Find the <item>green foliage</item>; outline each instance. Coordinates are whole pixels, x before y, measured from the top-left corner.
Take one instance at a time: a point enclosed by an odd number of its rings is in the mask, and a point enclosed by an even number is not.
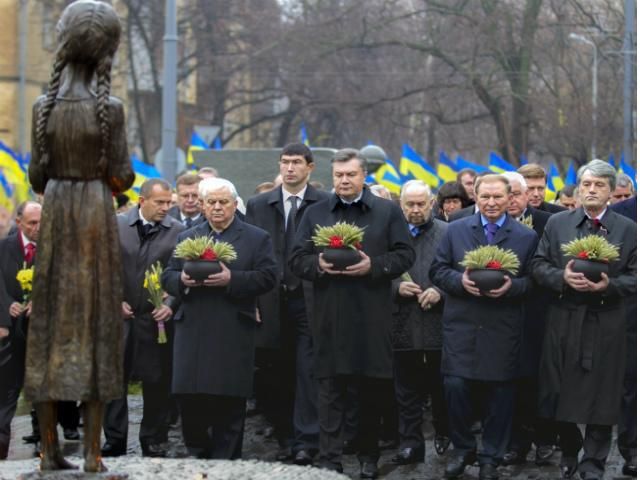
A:
[[[322,227],[316,225],[315,233],[312,237],[313,243],[319,247],[342,248],[360,249],[364,234],[364,229],[353,224],[344,222],[339,222],[331,226]]]
[[[592,234],[561,245],[561,249],[566,256],[574,257],[587,260],[606,262],[616,261],[619,257],[619,248],[609,242],[602,236]]]
[[[174,257],[181,258],[188,260],[194,260],[204,258],[211,260],[219,260],[228,263],[236,259],[237,255],[233,245],[227,242],[215,242],[211,237],[202,237],[188,238],[179,243],[175,248]],[[215,258],[206,255],[212,252],[215,254]]]
[[[506,250],[494,245],[486,245],[470,251],[466,252],[464,257],[460,265],[472,269],[481,269],[488,268],[504,270],[514,275],[516,275],[520,265],[520,262],[516,254],[511,250]]]

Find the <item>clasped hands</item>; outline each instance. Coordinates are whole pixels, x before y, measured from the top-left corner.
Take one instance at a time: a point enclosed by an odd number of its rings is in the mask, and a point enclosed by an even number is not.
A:
[[[319,253],[319,268],[322,272],[333,275],[360,276],[368,274],[371,269],[371,262],[370,257],[365,254],[362,250],[358,250],[361,260],[356,264],[346,267],[345,270],[334,270],[332,264],[324,260],[323,253]]]
[[[166,305],[162,305],[161,307],[152,309],[151,315],[154,321],[158,322],[162,321],[163,322],[169,321],[173,315],[173,311],[170,307]],[[133,317],[134,315],[133,309],[131,307],[127,302],[122,302],[122,315],[124,319],[128,319]]]
[[[609,278],[605,273],[601,273],[601,279],[599,282],[595,283],[587,279],[583,273],[575,272],[573,270],[574,260],[570,260],[567,264],[564,270],[563,277],[566,283],[575,290],[581,292],[601,292],[607,289],[609,282]]]
[[[476,287],[474,282],[470,279],[468,275],[469,270],[468,268],[463,272],[462,279],[462,285],[465,290],[472,295],[478,297],[484,296],[492,298],[498,298],[502,296],[511,288],[512,284],[511,278],[507,275],[503,276],[505,283],[501,287],[486,292],[482,292]]]
[[[399,295],[408,298],[416,296],[418,302],[423,310],[429,310],[431,306],[436,304],[440,301],[441,297],[440,293],[435,288],[431,287],[424,290],[416,283],[407,281],[400,282],[398,291]]]

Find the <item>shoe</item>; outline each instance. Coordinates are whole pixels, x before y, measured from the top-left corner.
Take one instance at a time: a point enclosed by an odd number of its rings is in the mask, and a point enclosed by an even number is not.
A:
[[[386,439],[378,441],[378,445],[380,450],[389,450],[396,449],[398,446],[398,441],[395,439]]]
[[[503,457],[502,461],[502,465],[508,466],[513,465],[518,465],[526,463],[526,454],[521,453],[515,450],[509,450]]]
[[[164,444],[148,444],[146,445],[141,445],[142,449],[142,457],[167,458],[167,450]]]
[[[393,457],[391,461],[396,464],[401,465],[405,465],[417,463],[424,462],[425,451],[424,449],[407,447],[402,449]]]
[[[536,456],[535,461],[536,465],[540,466],[548,464],[552,457],[553,457],[554,449],[552,445],[539,445],[536,450]]]
[[[378,477],[378,468],[376,463],[370,462],[362,462],[360,470],[360,478],[367,479],[374,479]]]
[[[9,445],[4,443],[0,443],[0,460],[3,460],[7,458],[8,456]]]
[[[343,473],[343,467],[341,463],[335,463],[329,462],[325,460],[326,461],[321,461],[317,466],[317,468],[331,471],[339,473]]]
[[[475,454],[469,454],[465,455],[456,455],[451,458],[448,463],[445,470],[445,478],[452,479],[450,478],[455,478],[463,474],[466,466],[474,464],[475,458]]]
[[[63,429],[63,435],[65,440],[74,441],[80,440],[80,436],[77,428],[66,428],[68,429]]]
[[[294,464],[303,466],[310,465],[311,465],[313,461],[313,457],[312,456],[308,451],[303,449],[304,450],[299,450],[295,455],[293,460]]]
[[[635,458],[634,460],[630,460],[625,462],[624,466],[622,468],[622,473],[627,476],[630,476],[635,478],[637,475],[637,466]]]
[[[434,446],[435,450],[438,455],[442,455],[445,453],[449,446],[451,442],[449,437],[437,435],[434,439]]]
[[[480,480],[495,480],[499,479],[499,474],[495,465],[491,464],[484,464],[480,466],[479,477]]]
[[[106,442],[101,449],[101,455],[104,457],[116,457],[121,456],[126,454],[126,447],[122,445]]]
[[[38,434],[32,433],[31,435],[27,435],[22,437],[23,442],[27,444],[33,444],[37,443],[40,439],[40,435]]]
[[[564,456],[561,460],[560,468],[561,470],[562,478],[568,479],[572,477],[576,473],[578,466],[577,457],[570,457]]]

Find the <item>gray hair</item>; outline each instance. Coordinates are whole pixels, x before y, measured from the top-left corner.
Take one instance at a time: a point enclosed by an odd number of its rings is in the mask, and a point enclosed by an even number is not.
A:
[[[338,163],[344,163],[349,161],[355,158],[358,160],[362,169],[365,174],[367,173],[367,161],[365,157],[357,150],[352,148],[344,148],[335,152],[331,160],[331,164]]]
[[[615,168],[606,162],[598,159],[595,159],[584,165],[578,170],[577,175],[578,185],[580,184],[583,176],[587,172],[594,176],[608,179],[611,191],[615,190],[616,184],[616,173]]]
[[[236,200],[238,196],[237,191],[233,183],[228,180],[221,178],[213,177],[203,179],[199,184],[198,187],[199,198],[203,199],[212,192],[220,189],[225,188],[229,190],[234,200]]]
[[[616,187],[621,187],[623,188],[630,187],[631,194],[632,193],[634,193],[634,186],[632,178],[628,175],[623,173],[619,173],[616,177]]]
[[[406,182],[402,187],[400,196],[402,200],[408,193],[425,193],[428,200],[432,197],[432,192],[430,186],[421,180],[414,179]]]
[[[527,189],[527,184],[525,179],[523,175],[517,172],[511,171],[507,171],[502,173],[502,177],[503,176],[510,182],[515,181],[519,183],[526,192]]]

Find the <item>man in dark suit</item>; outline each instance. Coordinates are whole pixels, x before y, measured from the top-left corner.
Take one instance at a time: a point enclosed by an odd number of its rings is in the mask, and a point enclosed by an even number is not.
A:
[[[163,179],[151,179],[142,184],[138,206],[117,217],[123,269],[124,293],[123,310],[125,342],[124,369],[125,375],[124,398],[107,403],[105,411],[104,429],[106,442],[102,449],[102,456],[117,456],[126,453],[128,426],[128,410],[126,394],[126,387],[130,379],[142,380],[143,412],[139,436],[143,456],[166,457],[167,422],[170,406],[170,393],[173,329],[170,321],[178,303],[176,299],[170,296],[165,299],[163,306],[156,308],[150,303],[148,291],[144,286],[145,272],[158,261],[164,268],[175,246],[178,234],[186,227],[167,214],[171,201],[171,185]],[[158,344],[158,322],[166,322],[167,343]]]
[[[355,385],[358,390],[359,425],[357,442],[362,478],[377,478],[378,442],[378,426],[381,411],[377,396],[382,382],[392,377],[392,352],[390,339],[392,302],[390,281],[409,269],[416,258],[401,210],[395,203],[375,196],[364,186],[366,174],[366,159],[353,149],[343,149],[334,154],[332,165],[335,194],[307,209],[301,221],[289,263],[294,274],[303,279],[312,281],[314,286],[314,316],[312,322],[315,373],[318,380],[318,407],[320,431],[320,467],[340,471],[343,446],[342,430],[344,425],[345,404],[348,384]],[[311,239],[317,226],[330,226],[340,221],[353,223],[365,229],[362,250],[358,250],[361,260],[343,270],[334,269]]]
[[[553,215],[551,213],[539,210],[531,206],[528,200],[528,191],[527,184],[523,176],[516,172],[506,172],[502,174],[509,181],[510,187],[510,200],[507,212],[511,217],[520,222],[530,222],[539,239],[542,235],[548,219]]]
[[[545,201],[545,194],[547,186],[547,175],[545,170],[539,164],[529,163],[520,167],[517,171],[524,177],[527,184],[529,204],[536,209],[554,214],[566,210],[564,207],[551,203]]]
[[[563,456],[561,466],[563,476],[569,479],[578,469],[583,480],[602,479],[612,439],[612,426],[618,422],[625,374],[627,324],[624,313],[625,299],[636,294],[636,225],[630,220],[612,211],[606,204],[615,186],[616,169],[601,160],[593,160],[578,170],[578,185],[582,208],[554,215],[549,221],[532,262],[532,269],[535,281],[552,292],[552,303],[549,308],[540,366],[540,384],[539,407],[541,416],[557,421]],[[584,274],[574,270],[575,261],[562,253],[561,245],[590,234],[602,236],[619,248],[619,258],[608,263],[608,274],[601,274],[601,280],[593,283]],[[586,424],[584,439],[577,424]],[[578,465],[578,454],[582,448],[584,453]]]
[[[537,237],[533,231],[508,216],[507,211],[509,200],[509,182],[500,175],[486,175],[476,181],[476,202],[480,210],[478,214],[450,224],[439,246],[429,273],[434,284],[446,293],[443,317],[443,344],[442,365],[451,439],[455,449],[445,471],[446,478],[455,478],[463,473],[466,465],[473,463],[476,457],[476,440],[472,432],[473,400],[478,395],[484,396],[485,404],[481,450],[477,455],[480,466],[480,480],[498,479],[497,467],[506,451],[512,420],[514,393],[513,381],[517,374],[523,321],[522,299],[528,290],[530,282],[526,275],[537,243]],[[511,249],[518,257],[521,265],[515,277],[504,275],[504,285],[494,290],[481,292],[460,264],[466,252],[490,243],[504,249]]]
[[[17,207],[16,224],[17,228],[14,234],[0,240],[0,271],[3,281],[3,287],[0,292],[3,311],[0,315],[0,373],[0,459],[6,458],[9,446],[11,421],[14,415],[24,376],[27,320],[32,306],[25,303],[24,293],[16,277],[18,271],[33,264],[35,257],[36,244],[38,240],[42,207],[38,202],[28,201]]]
[[[312,286],[307,282],[303,282],[291,273],[287,260],[292,248],[296,227],[307,208],[319,201],[328,198],[329,194],[318,190],[307,183],[315,166],[311,150],[305,144],[289,144],[281,151],[279,163],[283,182],[281,187],[249,199],[246,212],[246,222],[266,230],[271,236],[279,272],[279,284],[277,288],[258,298],[258,310],[260,318],[256,338],[257,354],[272,360],[264,373],[269,387],[265,414],[274,420],[276,436],[282,448],[277,459],[281,461],[293,455],[295,464],[308,465],[318,449],[317,390],[312,372],[312,339],[308,320],[312,312]]]
[[[201,211],[201,206],[198,194],[198,186],[202,178],[198,175],[191,173],[187,173],[180,176],[176,181],[177,205],[172,207],[168,210],[167,214],[180,222],[188,229],[207,221]]]
[[[176,318],[172,389],[180,406],[184,441],[190,454],[201,458],[234,459],[241,458],[246,398],[251,394],[253,378],[256,318],[256,298],[272,289],[277,282],[277,267],[270,238],[264,230],[241,221],[235,216],[237,194],[232,182],[218,178],[207,178],[200,183],[199,192],[207,222],[183,232],[178,238],[178,243],[186,238],[207,237],[230,243],[236,251],[237,259],[227,265],[221,262],[222,272],[210,275],[202,282],[194,280],[183,271],[184,259],[172,256],[161,282],[168,293],[182,299],[181,314]]]

